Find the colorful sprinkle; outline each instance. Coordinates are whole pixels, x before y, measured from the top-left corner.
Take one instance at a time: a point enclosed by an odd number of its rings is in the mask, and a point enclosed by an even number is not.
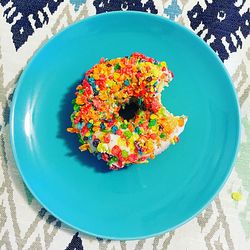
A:
[[[116,133],[118,129],[118,128],[115,124],[114,127],[113,125],[111,129],[113,134],[117,134]]]
[[[96,148],[100,142],[100,139],[97,139],[93,140],[92,144],[94,148],[95,147]]]
[[[98,152],[97,155],[97,159],[100,160],[102,159],[102,153]]]
[[[132,136],[132,133],[129,131],[125,131],[124,134],[128,139]]]
[[[109,143],[111,141],[111,137],[110,134],[106,134],[103,139],[104,139],[105,144],[106,143]]]
[[[124,83],[125,86],[129,86],[130,84],[128,80],[125,80]]]
[[[126,150],[122,150],[122,157],[127,158],[128,156],[128,152]]]
[[[150,128],[156,125],[157,121],[156,119],[152,119],[154,120],[150,120],[148,127],[149,125],[149,129]]]
[[[240,201],[242,198],[242,194],[239,192],[232,192],[231,196],[233,200],[238,201]]]

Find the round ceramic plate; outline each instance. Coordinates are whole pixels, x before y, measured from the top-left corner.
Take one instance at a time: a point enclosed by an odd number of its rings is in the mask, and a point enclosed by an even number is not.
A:
[[[49,41],[33,58],[20,78],[14,97],[11,113],[11,137],[12,147],[17,165],[26,184],[35,197],[45,208],[62,221],[83,232],[100,237],[114,239],[136,239],[153,236],[174,229],[187,221],[201,211],[212,200],[227,178],[232,168],[239,142],[239,110],[236,95],[229,77],[222,63],[210,48],[200,39],[186,28],[158,16],[136,12],[114,12],[88,18],[69,27]],[[76,84],[83,78],[85,72],[102,58],[113,58],[129,55],[134,52],[141,52],[158,60],[166,60],[170,69],[174,72],[175,78],[162,94],[163,104],[175,115],[187,115],[189,119],[184,132],[180,135],[180,142],[167,150],[147,164],[133,165],[121,171],[108,171],[106,165],[88,153],[82,153],[78,150],[79,144],[76,135],[68,134],[65,129],[70,126],[70,117]]]

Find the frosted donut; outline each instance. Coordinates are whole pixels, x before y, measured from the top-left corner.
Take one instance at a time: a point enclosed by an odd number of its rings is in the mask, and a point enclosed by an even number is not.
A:
[[[132,163],[146,163],[151,158],[165,150],[170,144],[174,144],[179,141],[179,135],[183,130],[187,120],[187,116],[173,116],[161,103],[161,93],[164,87],[167,86],[173,77],[172,73],[167,67],[166,63],[157,61],[140,53],[134,53],[128,57],[110,59],[110,60],[102,58],[100,62],[87,71],[81,84],[76,87],[76,98],[72,101],[74,110],[70,118],[72,123],[72,127],[67,129],[70,133],[76,133],[79,137],[81,151],[89,150],[89,152],[94,154],[97,158],[106,162],[110,169],[116,169],[121,168]]]

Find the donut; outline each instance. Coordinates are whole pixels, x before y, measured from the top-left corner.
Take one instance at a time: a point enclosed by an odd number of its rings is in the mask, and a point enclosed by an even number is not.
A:
[[[100,62],[87,71],[81,84],[77,86],[75,96],[73,100],[73,112],[70,117],[72,125],[67,132],[78,134],[80,145],[79,149],[83,151],[87,150],[101,160],[105,161],[110,169],[119,169],[128,165],[147,162],[166,149],[170,144],[174,144],[179,141],[179,135],[183,130],[187,120],[187,116],[175,116],[168,111],[161,103],[161,93],[164,87],[168,85],[173,78],[173,74],[168,68],[165,61],[160,62],[141,53],[135,52],[130,56],[111,59],[107,59],[101,58]]]

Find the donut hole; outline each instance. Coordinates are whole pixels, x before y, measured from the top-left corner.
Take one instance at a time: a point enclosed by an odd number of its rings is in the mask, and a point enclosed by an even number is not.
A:
[[[140,108],[140,104],[139,106],[138,101],[136,98],[131,98],[129,102],[130,103],[127,103],[121,107],[119,111],[119,115],[124,119],[126,120],[130,120],[134,118],[136,115],[136,114]]]

